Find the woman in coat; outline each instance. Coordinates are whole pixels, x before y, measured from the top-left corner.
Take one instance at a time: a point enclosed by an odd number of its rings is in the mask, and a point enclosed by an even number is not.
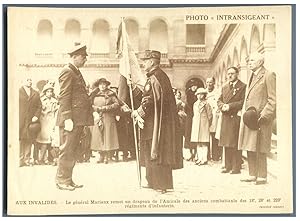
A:
[[[207,91],[203,88],[198,88],[195,94],[197,96],[198,100],[194,103],[193,110],[193,115],[191,135],[191,142],[195,143],[197,144],[197,148],[198,160],[196,161],[196,165],[203,165],[207,164],[207,159],[208,147],[210,139],[210,128],[212,121],[213,116],[212,114],[212,110],[210,106],[206,100]]]
[[[39,163],[42,164],[48,164],[47,153],[48,148],[50,150],[51,145],[52,133],[55,127],[56,113],[58,109],[58,103],[57,99],[54,98],[54,92],[53,94],[54,89],[50,84],[46,84],[43,89],[41,99],[42,107],[42,111],[40,119],[41,129],[41,130],[36,139],[37,144],[40,150],[39,159]]]
[[[187,161],[194,161],[197,153],[197,149],[195,144],[190,142],[191,138],[192,119],[193,117],[193,106],[194,104],[197,100],[195,93],[198,88],[198,86],[196,82],[194,81],[192,81],[190,86],[186,91],[186,99],[185,112],[187,116],[186,115],[185,128],[185,140],[184,147],[190,150],[190,158],[187,159]]]
[[[100,152],[100,158],[98,163],[108,163],[111,159],[112,155],[119,147],[115,115],[115,111],[119,108],[119,103],[115,93],[107,88],[111,83],[104,78],[101,78],[95,82],[94,86],[98,87],[98,89],[91,97],[93,105],[94,113],[93,112],[94,120],[94,125],[91,130],[92,132],[91,149]]]
[[[179,118],[180,133],[180,137],[182,146],[184,145],[183,142],[183,137],[185,133],[185,125],[187,114],[186,116],[185,109],[185,104],[181,99],[181,93],[178,89],[175,94],[175,99],[176,103],[177,111]]]

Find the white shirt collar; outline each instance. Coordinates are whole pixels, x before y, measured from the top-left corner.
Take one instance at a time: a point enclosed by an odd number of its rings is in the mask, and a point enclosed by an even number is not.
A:
[[[238,81],[238,80],[237,78],[234,82],[230,82],[233,86],[234,87]]]
[[[256,77],[262,68],[262,66],[260,67],[255,71],[253,73]]]
[[[30,88],[26,87],[28,86],[23,86],[24,89],[27,95],[30,96],[31,91]]]
[[[71,61],[70,64],[71,64],[79,71],[78,67],[76,67],[74,63]]]

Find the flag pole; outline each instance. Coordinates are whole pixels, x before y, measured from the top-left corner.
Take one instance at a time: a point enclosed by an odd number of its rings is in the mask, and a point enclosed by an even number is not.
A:
[[[139,186],[141,189],[141,168],[139,158],[139,150],[137,138],[137,131],[135,123],[133,118],[132,117],[133,126],[135,150],[136,154],[137,171]],[[129,91],[131,106],[132,110],[134,110],[133,92],[132,83],[132,76],[131,72],[132,71],[128,71],[129,82],[128,80],[127,83],[129,87]],[[123,45],[125,39],[127,44],[127,35],[126,37],[123,29],[122,32],[122,37],[125,37],[126,39],[123,38]],[[122,24],[122,30],[123,28],[124,25],[124,29],[125,29],[124,18],[124,17],[121,18]],[[128,48],[126,49],[128,50]],[[126,52],[128,53],[128,51]],[[130,66],[129,69],[130,70]]]
[[[137,139],[137,131],[135,123],[133,118],[132,118],[134,134],[135,149],[136,153],[137,170],[139,186],[141,189],[141,168],[139,158],[139,151]],[[129,88],[131,104],[132,109],[134,109],[133,94],[132,88],[132,84],[130,82],[129,87]],[[129,74],[130,80],[131,82],[131,74]]]

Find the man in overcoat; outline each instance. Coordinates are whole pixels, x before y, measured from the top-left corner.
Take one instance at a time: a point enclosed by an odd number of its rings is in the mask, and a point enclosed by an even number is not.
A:
[[[59,189],[64,190],[73,190],[81,187],[84,185],[76,185],[72,179],[72,175],[76,160],[76,148],[78,148],[80,139],[84,126],[93,126],[92,107],[86,88],[86,84],[80,71],[79,68],[84,66],[84,65],[87,60],[86,46],[76,43],[74,47],[69,54],[71,58],[70,63],[64,67],[59,77],[60,92],[59,95],[59,102],[60,106],[58,111],[57,120],[57,126],[59,126],[61,151],[59,156],[57,173],[56,176],[56,184]]]
[[[32,133],[30,133],[29,128],[32,123],[36,123],[39,119],[41,114],[41,110],[42,106],[39,93],[32,88],[32,80],[29,78],[24,81],[24,85],[19,89],[19,130],[20,152],[19,167],[26,166],[31,166],[30,162],[31,148],[34,141],[36,137],[32,136]]]
[[[252,73],[247,86],[246,94],[243,109],[245,111],[250,107],[254,107],[258,114],[258,129],[251,129],[242,122],[241,122],[239,142],[239,149],[247,151],[248,164],[249,170],[249,177],[240,180],[246,182],[254,182],[258,185],[267,183],[267,154],[270,150],[271,145],[272,127],[272,123],[276,115],[276,77],[275,73],[269,71],[263,66],[264,62],[264,58],[262,54],[258,53],[252,53],[249,57],[248,66]]]
[[[177,112],[175,99],[170,81],[166,73],[159,67],[161,55],[160,51],[146,50],[144,58],[144,70],[146,71],[147,79],[144,89],[142,101],[137,110],[133,111],[132,115],[138,123],[141,129],[140,136],[141,160],[141,165],[146,167],[146,178],[148,182],[148,187],[164,193],[169,189],[173,189],[173,184],[172,169],[179,169],[183,167],[182,147],[180,137],[179,119]]]
[[[242,108],[245,96],[246,85],[238,79],[238,75],[239,71],[236,67],[229,67],[227,70],[227,75],[229,80],[230,81],[223,86],[220,98],[218,100],[218,106],[221,111],[223,115],[222,119],[219,146],[225,146],[225,169],[221,171],[224,173],[239,174],[241,167],[241,160],[242,154],[240,150],[238,150],[238,142],[240,122],[240,118],[239,114]]]
[[[220,112],[217,103],[218,99],[220,95],[219,91],[215,88],[215,79],[214,77],[210,77],[206,79],[207,92],[207,101],[211,107],[212,109],[213,116],[212,123],[210,127],[210,135],[211,139],[210,146],[208,149],[208,159],[212,159],[214,161],[219,161],[222,155],[222,148],[218,145],[219,141],[215,138],[216,130]]]

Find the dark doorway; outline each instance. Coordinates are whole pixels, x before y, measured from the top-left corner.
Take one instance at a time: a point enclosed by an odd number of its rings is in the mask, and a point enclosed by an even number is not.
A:
[[[185,86],[186,88],[187,89],[191,87],[191,85],[195,83],[198,87],[199,89],[199,87],[203,87],[204,89],[204,84],[202,80],[199,78],[192,78],[188,80]]]

